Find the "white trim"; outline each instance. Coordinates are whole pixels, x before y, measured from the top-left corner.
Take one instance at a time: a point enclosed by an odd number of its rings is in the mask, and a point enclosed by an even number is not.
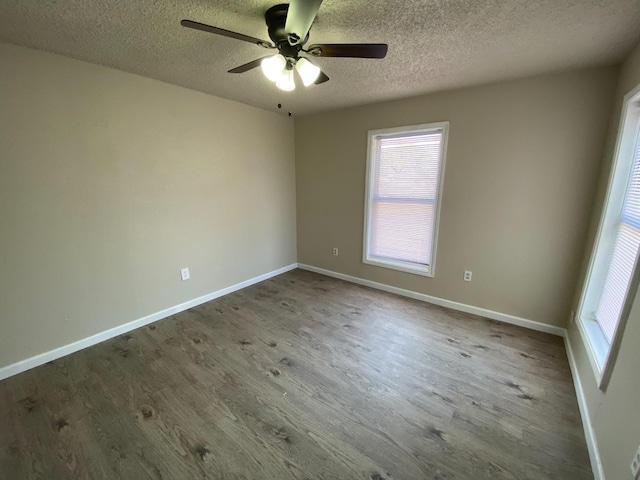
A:
[[[502,322],[512,324],[562,337],[565,335],[565,329],[563,328],[503,313],[444,299],[417,292],[372,281],[365,279],[344,274],[309,265],[299,263],[298,268],[321,274],[377,289],[441,306],[464,312],[481,316]]]
[[[435,273],[440,214],[441,209],[448,141],[449,121],[382,129],[368,131],[366,168],[364,214],[363,251],[363,263],[428,277],[434,277]],[[373,256],[368,254],[369,249],[370,225],[369,218],[372,204],[371,187],[373,172],[371,166],[373,162],[372,155],[372,146],[377,135],[383,135],[399,133],[414,133],[442,129],[441,152],[438,185],[435,203],[434,222],[432,235],[430,264],[425,266],[420,264]]]
[[[605,480],[604,472],[598,448],[596,436],[591,423],[585,395],[577,366],[568,335],[565,335],[564,339],[565,347],[572,375],[583,426],[586,441],[590,458],[594,480]]]
[[[0,380],[4,379],[86,348],[125,333],[199,305],[252,285],[297,268],[297,264],[295,263],[276,270],[260,275],[236,284],[188,301],[104,331],[91,336],[40,354],[0,368]]]
[[[370,256],[363,258],[363,263],[375,266],[387,268],[407,273],[429,277],[434,277],[433,272],[429,265],[421,265],[414,263],[381,257],[373,256]]]
[[[587,352],[587,356],[597,383],[600,384],[602,377],[602,366],[607,355],[608,345],[603,345],[603,340],[604,336],[601,331],[599,333],[600,328],[594,319],[583,319],[579,317],[576,321],[576,325],[581,338]]]

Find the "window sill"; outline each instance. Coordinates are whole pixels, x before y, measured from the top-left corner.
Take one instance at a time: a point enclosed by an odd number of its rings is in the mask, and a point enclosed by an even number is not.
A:
[[[433,278],[434,274],[432,267],[427,265],[414,264],[414,263],[388,259],[379,257],[367,257],[363,259],[363,263],[386,268],[403,272]]]
[[[601,390],[604,390],[603,380],[609,354],[610,350],[610,346],[595,319],[589,318],[579,318],[577,321],[578,329],[582,338],[588,358],[598,385]]]

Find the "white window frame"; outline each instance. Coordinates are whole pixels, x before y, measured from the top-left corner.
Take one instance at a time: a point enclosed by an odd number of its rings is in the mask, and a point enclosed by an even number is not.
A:
[[[619,219],[630,175],[640,122],[640,84],[625,96],[615,150],[603,209],[591,257],[580,300],[576,322],[599,388],[605,390],[611,375],[627,320],[640,282],[640,270],[637,257],[617,328],[610,345],[593,315],[594,310],[600,295],[606,273],[607,259],[613,244],[613,226]]]
[[[403,272],[430,277],[434,277],[437,254],[437,242],[446,159],[449,121],[433,123],[368,131],[368,139],[365,192],[364,227],[363,256],[363,263],[387,268]],[[375,173],[374,165],[375,143],[375,137],[382,135],[393,135],[430,132],[434,130],[442,130],[442,136],[441,151],[434,218],[434,223],[432,234],[431,265],[426,265],[374,256],[369,254],[370,234],[370,216],[373,200],[373,190],[372,185]]]

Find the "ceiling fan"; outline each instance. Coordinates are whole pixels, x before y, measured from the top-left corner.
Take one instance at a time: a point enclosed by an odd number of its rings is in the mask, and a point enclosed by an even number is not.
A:
[[[298,74],[304,85],[321,84],[330,79],[319,67],[300,54],[318,57],[341,57],[381,59],[385,57],[388,49],[387,44],[314,44],[304,48],[308,40],[310,28],[318,13],[323,0],[291,0],[290,4],[279,4],[268,9],[264,14],[271,42],[190,20],[181,20],[182,26],[252,43],[267,49],[277,49],[278,54],[263,57],[229,70],[229,73],[240,74],[260,66],[265,76],[276,84],[281,90],[290,91],[295,89],[294,69]]]

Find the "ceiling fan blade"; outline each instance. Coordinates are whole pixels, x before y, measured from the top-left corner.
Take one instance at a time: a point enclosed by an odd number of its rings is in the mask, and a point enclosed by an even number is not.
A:
[[[309,47],[306,52],[311,55],[321,57],[340,57],[363,58],[371,58],[380,59],[386,56],[388,48],[388,44],[317,44]]]
[[[290,44],[297,44],[303,42],[306,38],[310,28],[313,22],[316,17],[323,0],[291,0],[288,9],[285,27],[285,31],[289,37]]]
[[[325,73],[321,71],[318,77],[314,83],[314,84],[318,85],[326,82],[330,79]]]
[[[261,63],[263,59],[268,57],[262,57],[232,69],[227,72],[230,73],[243,73],[250,70],[260,66]]]
[[[198,30],[244,41],[258,45],[267,48],[276,48],[272,43],[256,38],[216,27],[201,23],[185,19],[180,22],[182,26]]]

